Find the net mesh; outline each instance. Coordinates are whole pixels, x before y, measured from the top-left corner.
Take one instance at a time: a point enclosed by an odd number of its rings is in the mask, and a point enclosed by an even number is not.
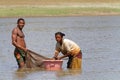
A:
[[[50,60],[50,58],[43,56],[31,50],[28,50],[26,56],[26,68],[38,68],[36,67],[43,68],[44,67],[43,62],[43,60]]]

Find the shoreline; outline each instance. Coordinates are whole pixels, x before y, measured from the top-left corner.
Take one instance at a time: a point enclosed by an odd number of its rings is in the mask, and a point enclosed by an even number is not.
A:
[[[80,4],[67,4],[51,5],[9,5],[9,8],[8,5],[0,5],[0,16],[1,18],[12,17],[57,17],[55,16],[59,17],[62,16],[60,17],[65,16],[103,16],[116,15],[120,15],[120,4],[118,3],[80,3],[82,4],[78,3]]]
[[[66,15],[68,16],[64,15],[62,15],[56,16],[58,15],[52,16],[3,16],[5,17],[1,16],[3,17],[0,16],[2,18],[34,18],[47,17],[77,17],[90,16],[94,16],[92,17],[97,16],[120,16],[120,14],[98,14],[94,15],[90,14],[82,15],[83,14],[79,15]]]

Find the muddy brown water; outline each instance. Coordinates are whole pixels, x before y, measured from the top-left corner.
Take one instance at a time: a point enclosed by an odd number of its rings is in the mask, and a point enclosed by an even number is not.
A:
[[[11,44],[11,32],[12,30],[16,25],[17,18],[0,18],[0,80],[74,80],[119,80],[120,78],[120,16],[85,16],[81,17],[49,17],[29,18],[25,18],[26,24],[24,28],[25,37],[26,43],[28,48],[40,54],[48,57],[52,57],[53,55],[54,50],[56,41],[55,42],[54,34],[55,32],[60,31],[64,32],[66,34],[65,38],[68,38],[76,42],[81,48],[83,53],[82,70],[70,70],[66,69],[67,58],[63,60],[62,70],[58,71],[48,71],[40,69],[34,69],[18,70],[17,68],[17,64],[13,54],[14,48]]]

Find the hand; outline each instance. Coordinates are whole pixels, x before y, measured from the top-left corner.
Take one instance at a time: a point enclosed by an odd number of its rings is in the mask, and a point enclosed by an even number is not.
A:
[[[57,57],[57,60],[61,60],[62,58],[61,57]]]
[[[54,57],[51,59],[56,60],[58,59],[58,57]]]
[[[27,53],[28,49],[26,48],[24,48],[24,52]]]
[[[50,60],[55,60],[55,58],[50,58]]]

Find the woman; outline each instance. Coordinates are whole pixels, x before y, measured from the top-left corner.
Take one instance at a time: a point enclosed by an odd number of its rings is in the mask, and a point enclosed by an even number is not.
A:
[[[74,69],[76,69],[81,68],[82,54],[80,47],[74,42],[68,39],[63,39],[63,36],[65,36],[65,34],[61,32],[57,32],[56,34],[55,32],[55,38],[57,42],[56,45],[54,56],[53,58],[56,59],[60,60],[61,59],[66,57],[70,57],[69,58],[67,65],[67,68]],[[58,56],[58,55],[60,52],[64,55],[59,57]]]

